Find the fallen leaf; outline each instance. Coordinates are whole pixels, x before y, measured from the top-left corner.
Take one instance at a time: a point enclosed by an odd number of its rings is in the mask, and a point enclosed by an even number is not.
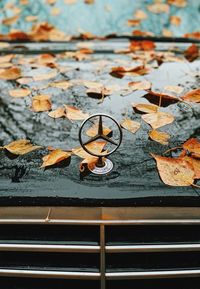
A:
[[[9,80],[14,80],[20,77],[21,75],[21,69],[17,67],[10,67],[12,68],[4,69],[0,70],[0,79]]]
[[[0,47],[1,49],[5,49],[9,47],[10,47],[10,43],[6,42],[0,42]]]
[[[119,67],[121,66],[117,67],[113,67],[110,73],[110,75],[111,75],[118,78],[122,78],[126,75],[134,76],[143,75],[149,73],[149,69],[144,66],[145,65],[139,65],[141,66],[137,66],[133,68]]]
[[[130,26],[139,26],[141,21],[142,20],[136,19],[130,19],[127,21],[129,27]]]
[[[163,112],[154,112],[156,113],[151,113],[143,115],[142,114],[142,119],[147,123],[151,125],[151,126],[154,130],[160,127],[164,126],[173,122],[174,120],[174,116],[172,114]]]
[[[128,86],[129,84],[129,88],[130,87],[134,90],[147,90],[151,88],[151,82],[147,81],[137,81],[135,82],[129,82]]]
[[[181,23],[181,18],[178,16],[174,16],[174,15],[170,17],[170,22],[172,25],[179,26]]]
[[[22,139],[20,140],[14,141],[9,144],[2,147],[11,153],[17,155],[23,155],[35,150],[41,148],[41,146],[35,146],[31,144],[29,140]]]
[[[190,62],[191,62],[198,58],[199,56],[199,49],[197,45],[195,44],[193,44],[187,48],[184,52],[184,55],[186,59]]]
[[[137,41],[133,40],[135,41],[131,41],[129,47],[130,51],[134,52],[135,51],[141,50],[145,51],[154,50],[156,46],[154,42],[150,40]]]
[[[185,161],[189,162],[192,167],[195,174],[194,178],[196,179],[200,179],[200,160],[189,156],[185,156],[183,157]]]
[[[60,107],[56,109],[57,110],[51,111],[49,114],[48,112],[48,116],[52,117],[53,118],[58,119],[56,118],[66,117],[66,111],[64,107]]]
[[[162,132],[155,130],[151,130],[149,133],[149,137],[153,140],[160,143],[164,145],[168,145],[168,142],[170,138],[170,135],[168,133]]]
[[[172,37],[173,35],[172,31],[168,30],[170,29],[163,28],[162,33],[163,36],[168,37]]]
[[[42,158],[43,162],[42,166],[41,167],[41,168],[51,166],[59,163],[64,160],[65,160],[71,157],[71,152],[67,152],[60,149],[56,149],[52,151],[47,155]]]
[[[173,5],[177,7],[182,8],[186,6],[187,4],[187,0],[167,0],[168,4]]]
[[[157,14],[164,13],[169,13],[169,5],[164,3],[153,3],[155,4],[148,5],[147,8],[150,12]]]
[[[51,10],[51,15],[56,16],[58,16],[59,15],[61,11],[60,12],[60,8],[56,7],[53,7]]]
[[[11,97],[20,98],[26,97],[26,96],[30,95],[31,92],[32,91],[26,88],[20,88],[18,89],[9,90],[9,93]]]
[[[67,4],[74,4],[78,1],[76,0],[64,0],[64,3]]]
[[[152,156],[156,161],[158,170],[160,177],[164,183],[170,186],[188,186],[192,185],[194,180],[195,174],[193,170],[193,167],[186,161],[182,158],[170,158],[159,156],[160,155],[151,154]]]
[[[55,70],[52,71],[48,73],[42,74],[41,74],[33,76],[34,81],[37,81],[48,80],[52,78],[56,77],[58,72]]]
[[[133,134],[137,132],[141,125],[139,122],[131,120],[132,119],[127,119],[123,120],[120,124],[122,127],[123,128],[133,133]]]
[[[32,77],[23,77],[18,79],[15,81],[22,85],[25,85],[33,81]]]
[[[6,18],[3,19],[2,22],[3,25],[10,26],[16,22],[18,21],[16,20],[18,20],[20,16],[18,15],[14,15],[14,16]]]
[[[86,132],[86,133],[89,137],[93,137],[97,135],[98,133],[98,124],[95,124],[89,128]],[[113,131],[109,128],[105,126],[103,126],[103,134],[107,136],[108,135]]]
[[[37,21],[38,17],[39,16],[29,15],[27,16],[26,16],[25,20],[28,22],[32,22]]]
[[[72,83],[69,81],[56,81],[58,82],[53,82],[49,84],[50,87],[59,88],[65,90],[72,86]]]
[[[158,111],[159,107],[157,105],[149,104],[132,104],[133,108],[138,112],[139,111],[143,113],[154,113]]]
[[[146,94],[142,96],[149,100],[151,103],[165,107],[166,107],[172,104],[176,103],[180,101],[177,97],[170,95],[157,92],[155,92],[151,90],[147,90],[147,94]]]
[[[0,57],[0,63],[5,63],[9,62],[14,58],[14,54],[7,54],[9,55],[1,56]]]
[[[37,95],[32,98],[32,105],[31,107],[34,112],[36,112],[49,111],[51,108],[52,104],[50,98],[50,96],[48,95]]]
[[[187,101],[196,103],[200,103],[200,89],[197,89],[193,90],[187,93],[183,96],[181,98],[185,101]]]
[[[165,90],[179,94],[183,91],[183,87],[179,86],[175,86],[167,85],[169,86],[165,86],[164,89]]]
[[[95,0],[84,0],[85,4],[94,4],[95,2]]]
[[[89,118],[89,114],[81,112],[83,111],[73,106],[65,105],[64,106],[66,110],[66,117],[71,120],[83,120],[87,118],[88,116]]]
[[[136,9],[134,16],[136,19],[143,20],[147,18],[148,16],[143,10],[139,9],[137,11]]]
[[[200,143],[198,139],[196,138],[191,138],[185,142],[182,146],[184,150],[188,151],[190,153],[195,157],[200,158]]]

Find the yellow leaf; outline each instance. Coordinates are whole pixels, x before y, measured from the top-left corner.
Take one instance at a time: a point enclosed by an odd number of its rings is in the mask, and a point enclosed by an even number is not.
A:
[[[160,132],[156,130],[153,130],[149,132],[149,136],[151,139],[164,145],[168,145],[168,142],[170,138],[170,135],[164,132]]]
[[[138,111],[146,113],[154,113],[158,111],[159,107],[157,105],[149,104],[132,104],[133,108],[137,110],[135,111]]]
[[[130,82],[128,85],[134,90],[144,90],[151,89],[151,82],[147,81],[138,81],[134,82]]]
[[[35,146],[31,144],[29,140],[22,139],[10,143],[10,144],[4,146],[4,150],[5,149],[11,153],[17,155],[23,155],[35,150],[41,148],[41,146]]]
[[[58,82],[53,82],[48,85],[51,87],[60,88],[61,89],[65,89],[63,90],[70,88],[68,87],[72,86],[72,83],[69,81],[56,81]]]
[[[26,97],[26,96],[30,95],[31,91],[29,89],[25,88],[19,88],[21,89],[17,89],[9,90],[9,93],[11,97],[20,98]]]
[[[97,135],[98,133],[98,124],[95,124],[87,130],[86,133],[89,137],[93,137]],[[110,128],[103,126],[103,134],[105,135],[109,135],[112,131]]]
[[[125,129],[133,133],[136,133],[140,127],[141,126],[139,122],[134,121],[130,119],[126,119],[121,122],[121,126]]]
[[[55,150],[54,150],[47,155],[42,158],[43,159],[43,163],[41,167],[41,168],[54,165],[64,160],[69,158],[70,156],[71,158],[71,152],[67,152],[60,150],[62,149],[57,149]]]
[[[157,155],[151,154],[154,159],[156,160],[157,164],[158,171],[161,178],[164,183],[171,186],[188,186],[192,185],[194,180],[195,174],[193,170],[193,167],[186,161],[182,158],[170,158],[164,157]]]
[[[50,110],[52,105],[51,103],[50,96],[48,95],[37,95],[32,98],[32,105],[31,107],[33,111],[37,112],[48,111]]]
[[[58,71],[54,70],[48,73],[42,74],[41,74],[33,76],[34,80],[37,81],[47,80],[53,78],[57,76],[57,72]]]
[[[197,89],[193,90],[187,93],[183,96],[181,98],[186,101],[197,103],[199,103],[200,101],[200,89]]]
[[[84,113],[79,109],[75,107],[67,105],[64,105],[64,106],[66,110],[66,117],[71,120],[83,120],[87,118],[88,116],[89,118],[89,114],[85,113]]]
[[[55,110],[50,112],[48,115],[53,118],[58,119],[56,118],[66,117],[66,111],[64,107],[60,107]]]
[[[153,129],[156,129],[160,127],[164,126],[173,122],[174,120],[174,116],[169,113],[161,112],[157,112],[155,113],[151,113],[143,115],[142,114],[142,119],[147,123],[151,125]]]
[[[0,63],[6,63],[11,61],[14,57],[14,55],[12,54],[8,54],[10,55],[0,56]]]
[[[16,67],[10,67],[12,68],[4,69],[0,70],[0,79],[9,80],[14,80],[20,77],[21,76],[21,72],[20,68]]]

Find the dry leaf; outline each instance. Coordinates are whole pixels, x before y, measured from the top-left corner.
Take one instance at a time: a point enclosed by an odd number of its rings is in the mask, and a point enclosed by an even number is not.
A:
[[[98,133],[98,124],[95,124],[87,130],[86,133],[89,137],[93,137],[97,135]],[[103,126],[103,134],[105,135],[109,135],[112,131],[110,128]]]
[[[22,85],[25,85],[33,81],[32,77],[23,77],[18,79],[15,81]]]
[[[18,15],[14,15],[14,16],[6,18],[3,19],[2,22],[3,25],[10,26],[16,22],[18,21],[16,20],[18,20],[20,16]]]
[[[88,116],[89,118],[89,114],[85,113],[84,113],[79,109],[73,106],[65,105],[64,106],[66,110],[66,117],[71,120],[83,120],[87,118]]]
[[[35,150],[41,148],[41,146],[35,146],[31,144],[29,140],[26,140],[22,139],[10,143],[10,144],[4,146],[4,150],[5,149],[11,153],[17,155],[23,155]]]
[[[34,112],[36,112],[49,111],[51,108],[52,104],[50,98],[50,96],[48,95],[37,95],[32,98],[32,105],[31,107]]]
[[[41,168],[50,166],[60,163],[62,161],[67,159],[71,157],[71,152],[62,151],[61,149],[56,149],[52,151],[47,155],[42,158],[43,162],[42,166],[41,167]]]
[[[166,37],[172,37],[173,35],[172,31],[171,31],[168,29],[164,28],[162,31],[162,35]]]
[[[26,97],[26,96],[30,95],[31,91],[29,89],[25,88],[21,88],[17,89],[9,90],[9,93],[11,97],[20,98]]]
[[[32,22],[37,21],[38,17],[39,16],[29,15],[27,16],[26,16],[25,20],[28,22]]]
[[[173,86],[169,85],[164,87],[165,90],[179,94],[183,91],[183,87],[179,86]]]
[[[60,8],[56,7],[53,7],[51,10],[51,15],[55,16],[59,15],[61,11],[60,12]]]
[[[181,98],[185,101],[193,102],[195,103],[199,103],[200,101],[200,89],[196,89],[194,90],[193,90],[187,93],[183,96]]]
[[[192,167],[195,174],[194,178],[196,179],[200,179],[200,160],[189,156],[184,156],[183,159],[188,162],[189,162]]]
[[[39,81],[46,80],[56,77],[58,72],[55,70],[52,71],[48,73],[42,74],[41,74],[33,76],[34,81]]]
[[[170,135],[164,132],[162,132],[155,130],[151,130],[149,133],[149,137],[153,140],[160,143],[164,145],[168,145],[168,142],[170,138]]]
[[[181,23],[181,18],[178,16],[171,16],[170,19],[170,23],[174,25],[179,26]]]
[[[149,16],[142,10],[138,9],[138,11],[137,9],[134,15],[135,18],[141,20],[143,20],[147,18]]]
[[[173,5],[177,7],[183,8],[184,7],[187,5],[187,0],[168,0],[168,2],[167,0],[168,4]]]
[[[78,1],[76,0],[64,0],[64,3],[67,4],[74,4]]]
[[[127,119],[123,120],[120,124],[122,127],[123,128],[133,133],[136,133],[140,127],[141,126],[139,122],[131,120],[132,119]]]
[[[139,26],[141,21],[142,20],[136,19],[130,19],[127,21],[129,27],[130,26]]]
[[[134,90],[147,90],[151,88],[151,82],[147,81],[137,81],[135,82],[129,82],[128,86],[129,84],[129,88],[130,87]]]
[[[150,40],[136,41],[134,40],[133,42],[133,39],[130,43],[129,48],[131,52],[137,51],[140,50],[147,51],[154,50],[156,46],[154,42]]]
[[[191,62],[198,58],[199,56],[199,49],[197,45],[195,44],[193,44],[187,48],[184,52],[184,55],[186,59],[190,62]]]
[[[157,164],[158,171],[161,178],[164,183],[170,186],[188,186],[192,185],[194,180],[195,174],[191,165],[186,161],[182,158],[169,158],[151,154],[154,159],[156,160]]]
[[[134,109],[136,112],[140,111],[138,112],[149,113],[153,113],[158,111],[159,107],[157,105],[149,104],[132,104],[132,105]]]
[[[155,4],[148,5],[147,8],[150,12],[157,14],[162,13],[169,13],[169,5],[164,3],[153,3]]]
[[[182,145],[183,149],[189,152],[195,157],[196,157],[200,158],[200,143],[198,139],[196,138],[191,138],[188,140]]]
[[[21,72],[20,68],[16,67],[10,67],[12,68],[4,69],[0,70],[0,79],[9,80],[14,80],[20,77],[21,76]]]
[[[56,81],[58,82],[53,82],[49,84],[50,87],[59,88],[65,90],[72,86],[72,83],[69,81]]]
[[[148,102],[150,102],[157,105],[165,107],[178,102],[180,101],[177,97],[170,95],[157,92],[155,92],[151,90],[146,90],[149,92],[142,97],[144,97],[150,101]]]
[[[56,109],[57,110],[52,111],[49,113],[47,114],[51,117],[57,119],[57,118],[66,117],[66,111],[64,107],[60,107]]]
[[[14,54],[7,54],[9,55],[1,56],[0,57],[0,63],[5,63],[9,62],[14,58]]]
[[[158,112],[154,113],[151,113],[143,115],[142,114],[142,118],[146,123],[150,124],[153,129],[156,129],[160,127],[164,126],[173,122],[174,120],[174,116],[172,114],[163,112]]]
[[[121,66],[117,67],[113,67],[111,73],[110,71],[110,75],[111,75],[118,78],[122,78],[126,75],[134,76],[143,75],[149,73],[149,69],[144,66],[145,65],[139,65],[141,66],[137,66],[133,68],[119,67]]]

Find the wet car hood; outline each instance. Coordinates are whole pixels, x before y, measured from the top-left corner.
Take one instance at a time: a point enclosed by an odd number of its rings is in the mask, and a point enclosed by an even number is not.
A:
[[[164,131],[170,133],[171,137],[169,146],[164,146],[148,139],[149,126],[141,121],[141,116],[133,113],[131,103],[147,102],[143,96],[146,91],[136,91],[123,96],[117,93],[107,97],[102,102],[87,96],[85,87],[80,85],[75,86],[65,91],[50,87],[45,88],[47,81],[37,83],[30,83],[30,87],[41,86],[37,88],[40,93],[52,95],[53,109],[64,103],[78,107],[89,114],[102,112],[111,115],[120,123],[126,115],[140,122],[142,127],[135,135],[123,129],[123,140],[119,150],[109,157],[114,162],[114,168],[111,173],[105,176],[97,176],[90,174],[86,176],[82,176],[79,171],[80,158],[73,156],[68,166],[60,166],[44,170],[40,168],[43,156],[49,152],[45,149],[32,152],[26,155],[18,157],[9,157],[4,151],[0,151],[0,205],[55,205],[128,206],[132,205],[159,206],[165,205],[178,206],[198,206],[200,189],[192,187],[171,187],[166,185],[160,180],[155,162],[149,153],[161,154],[169,148],[179,145],[191,137],[200,137],[199,121],[200,115],[200,109],[197,104],[191,108],[182,103],[164,108],[163,111],[170,112],[175,116],[175,122],[164,127]],[[8,90],[13,88],[13,83],[0,80],[1,97],[0,116],[1,138],[1,146],[14,140],[23,138],[30,139],[34,143],[45,147],[50,146],[63,149],[70,149],[79,146],[78,133],[81,122],[71,122],[65,119],[51,119],[47,113],[36,114],[29,110],[30,99],[16,99],[8,97]],[[54,79],[56,80],[83,79],[100,82],[106,85],[124,85],[134,79],[130,76],[120,79],[112,77],[109,72],[113,66],[119,66],[124,60],[124,65],[129,64],[129,67],[136,64],[125,55],[119,55],[103,51],[90,56],[89,60],[77,61],[63,58],[60,64],[65,70]],[[180,62],[163,63],[158,69],[152,69],[151,73],[142,77],[135,77],[134,80],[146,79],[153,83],[152,90],[162,91],[166,85],[179,85],[183,87],[185,92],[198,87],[199,77],[194,75],[199,73],[199,60],[192,63]],[[24,67],[26,76],[32,76],[39,71],[48,73],[48,68],[38,68],[34,70]],[[22,54],[24,59],[33,55]],[[113,46],[119,48],[119,44],[112,44]],[[44,84],[44,89],[40,88]]]

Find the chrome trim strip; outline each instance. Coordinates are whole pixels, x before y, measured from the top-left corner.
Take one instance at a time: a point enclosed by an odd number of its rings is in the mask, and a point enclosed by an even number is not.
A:
[[[0,251],[13,251],[40,252],[74,252],[93,253],[99,253],[100,251],[100,246],[77,245],[57,245],[29,244],[12,244],[0,243]]]
[[[80,279],[99,280],[100,278],[100,273],[86,272],[77,272],[57,271],[52,271],[28,270],[8,269],[0,269],[0,276],[9,277],[19,277],[38,278],[43,278],[72,279]]]
[[[174,252],[185,251],[183,252],[190,251],[199,251],[200,249],[200,243],[198,244],[173,244],[153,245],[107,245],[106,248],[106,253],[115,253],[134,252]]]
[[[151,271],[145,272],[147,271],[141,272],[124,272],[110,273],[106,273],[106,276],[107,280],[114,280],[133,279],[152,279],[156,278],[160,279],[161,278],[176,278],[195,277],[200,276],[200,270],[167,270],[163,271]]]

